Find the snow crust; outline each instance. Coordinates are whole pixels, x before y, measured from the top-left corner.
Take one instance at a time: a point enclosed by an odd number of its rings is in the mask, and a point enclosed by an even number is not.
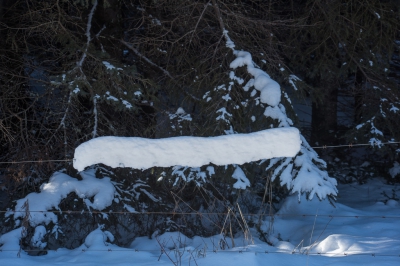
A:
[[[394,191],[398,195],[400,191],[399,186],[392,186],[385,184],[384,180],[375,179],[362,186],[356,183],[339,185],[342,195],[334,207],[326,200],[320,201],[314,198],[310,202],[303,197],[300,203],[296,195],[288,197],[274,217],[274,229],[268,237],[268,241],[274,245],[272,246],[258,239],[258,231],[251,228],[249,232],[253,237],[254,243],[245,238],[240,231],[232,240],[229,236],[218,235],[207,237],[194,236],[190,238],[178,232],[166,232],[160,235],[157,231],[151,236],[137,237],[129,247],[120,247],[114,244],[114,236],[101,226],[89,233],[80,247],[72,250],[64,248],[48,252],[42,256],[30,256],[22,250],[18,259],[17,255],[20,250],[20,240],[23,233],[21,227],[0,236],[0,265],[32,266],[53,265],[76,265],[80,266],[93,265],[133,265],[158,265],[162,266],[173,265],[167,254],[181,265],[205,265],[209,266],[234,265],[266,265],[266,261],[272,265],[332,265],[336,266],[377,265],[399,265],[400,236],[396,217],[400,216],[400,208],[397,200],[388,200],[385,205],[386,195]],[[266,232],[269,227],[270,220],[267,216],[260,228]],[[36,231],[44,233],[41,227]],[[168,253],[162,252],[161,247]]]
[[[352,255],[380,255],[397,254],[400,247],[400,236],[396,216],[400,214],[400,209],[397,200],[387,199],[383,196],[391,191],[399,192],[399,187],[387,185],[381,179],[374,179],[363,185],[353,184],[339,185],[342,196],[333,207],[327,200],[321,201],[315,199],[307,201],[304,195],[301,201],[294,195],[287,198],[280,209],[275,218],[274,233],[270,240],[275,246],[282,247],[286,245],[291,252],[318,254],[329,257],[342,257]],[[363,260],[361,256],[354,256],[359,259],[358,263],[363,265],[369,262],[367,259]],[[374,260],[377,265],[381,259]],[[342,258],[342,265],[347,265]],[[357,265],[356,260],[355,262],[348,265]]]
[[[168,167],[178,165],[192,167],[198,167],[212,163],[216,165],[241,164],[262,159],[269,159],[275,157],[293,157],[299,152],[301,143],[299,132],[297,128],[275,128],[247,134],[236,134],[214,137],[177,137],[161,139],[150,139],[135,137],[101,137],[90,140],[82,144],[76,148],[75,152],[73,165],[78,171],[82,171],[85,167],[97,164],[102,163],[111,167],[129,167],[139,169],[147,169],[153,167]]]

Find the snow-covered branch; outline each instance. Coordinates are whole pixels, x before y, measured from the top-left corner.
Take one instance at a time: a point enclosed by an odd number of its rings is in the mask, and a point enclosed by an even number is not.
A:
[[[96,95],[97,96],[93,97],[93,112],[95,121],[94,122],[94,126],[92,134],[92,137],[95,138],[97,134],[98,121],[97,104],[97,100],[98,96]]]
[[[87,51],[90,44],[91,38],[91,34],[90,32],[92,24],[92,19],[95,11],[98,4],[98,0],[94,0],[92,8],[88,16],[88,19],[86,33],[87,41],[84,53],[83,54],[80,61],[78,63],[78,67],[81,68],[84,61],[87,55]]]

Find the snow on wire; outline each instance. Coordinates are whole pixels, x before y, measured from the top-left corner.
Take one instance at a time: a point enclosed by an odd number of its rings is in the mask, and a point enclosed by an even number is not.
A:
[[[90,140],[77,147],[75,151],[73,165],[78,171],[83,171],[85,167],[100,163],[113,167],[129,167],[139,169],[147,169],[153,167],[168,167],[176,165],[194,167],[198,167],[212,163],[216,165],[240,164],[263,159],[268,159],[276,157],[292,157],[296,155],[300,149],[301,142],[298,129],[294,128],[275,128],[247,134],[237,134],[214,137],[191,137],[187,136],[158,139],[148,139],[136,137],[101,137]]]
[[[364,146],[378,147],[379,148],[377,144],[373,143],[369,143],[355,144],[349,143],[351,144],[333,145],[313,146],[310,148],[317,149],[340,148],[355,148],[359,147]],[[71,162],[74,160],[72,159],[53,159],[49,160],[35,160],[15,161],[1,161],[0,164],[11,164],[30,163],[37,163],[58,162]],[[389,145],[400,144],[400,142],[382,142],[384,143],[380,143],[380,145]]]

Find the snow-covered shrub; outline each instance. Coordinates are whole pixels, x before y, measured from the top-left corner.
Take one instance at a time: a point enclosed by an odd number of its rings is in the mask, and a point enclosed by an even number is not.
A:
[[[158,168],[144,171],[121,168],[111,170],[101,166],[95,166],[81,172],[76,177],[63,171],[55,172],[47,183],[42,184],[39,192],[30,193],[24,198],[17,200],[15,206],[7,210],[4,225],[5,233],[14,229],[20,230],[18,237],[23,250],[36,250],[30,255],[42,255],[41,249],[56,249],[61,247],[76,248],[82,245],[87,239],[88,234],[100,227],[109,232],[114,237],[108,240],[120,246],[127,246],[137,237],[144,236],[153,237],[166,232],[179,231],[188,236],[202,235],[207,236],[218,234],[224,221],[227,208],[232,206],[230,196],[231,190],[224,191],[218,183],[214,185],[208,184],[201,188],[193,182],[182,182],[174,184],[171,179],[165,178],[166,172],[171,175],[171,169]],[[238,221],[233,220],[229,223],[233,228],[233,233],[238,230]]]
[[[154,228],[158,228],[157,223],[162,224],[162,217],[143,217],[133,214],[146,211],[153,204],[164,205],[152,193],[150,187],[138,177],[132,182],[119,181],[114,173],[101,167],[97,167],[81,172],[79,178],[74,178],[64,172],[55,172],[48,182],[42,185],[39,193],[30,193],[24,198],[17,200],[15,207],[6,213],[6,224],[8,228],[23,226],[27,233],[22,238],[23,248],[34,249],[48,248],[53,249],[61,247],[74,248],[78,247],[89,233],[102,224],[117,237],[115,242],[120,245],[128,245],[136,236],[148,231],[148,225],[153,222]],[[117,212],[127,212],[122,215]],[[146,220],[148,224],[144,224]]]

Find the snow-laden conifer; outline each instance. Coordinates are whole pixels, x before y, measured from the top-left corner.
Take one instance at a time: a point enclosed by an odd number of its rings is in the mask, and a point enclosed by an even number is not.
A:
[[[246,104],[242,104],[241,108],[248,108],[249,105],[254,105],[258,107],[258,112],[263,112],[264,119],[265,123],[262,127],[269,128],[289,127],[293,126],[293,121],[287,116],[286,108],[292,108],[289,97],[286,93],[281,91],[280,85],[265,72],[254,63],[251,53],[244,51],[237,50],[227,31],[223,30],[226,42],[226,46],[231,49],[236,58],[230,64],[230,68],[234,70],[229,74],[232,81],[229,83],[231,88],[234,81],[237,87],[241,87],[247,94]],[[279,178],[281,186],[285,186],[293,193],[298,193],[300,200],[300,195],[305,192],[308,196],[307,199],[312,199],[316,194],[319,199],[323,199],[327,197],[333,198],[337,195],[336,180],[328,175],[326,168],[326,164],[309,145],[305,138],[301,136],[302,143],[300,152],[294,158],[275,158],[268,160],[268,165],[265,170],[270,171],[272,181]],[[232,125],[236,119],[229,113],[227,122],[231,131],[236,128]],[[258,113],[252,113],[251,120],[254,120]],[[282,102],[283,97],[287,103],[286,107]],[[245,77],[240,76],[240,75],[243,68]]]

